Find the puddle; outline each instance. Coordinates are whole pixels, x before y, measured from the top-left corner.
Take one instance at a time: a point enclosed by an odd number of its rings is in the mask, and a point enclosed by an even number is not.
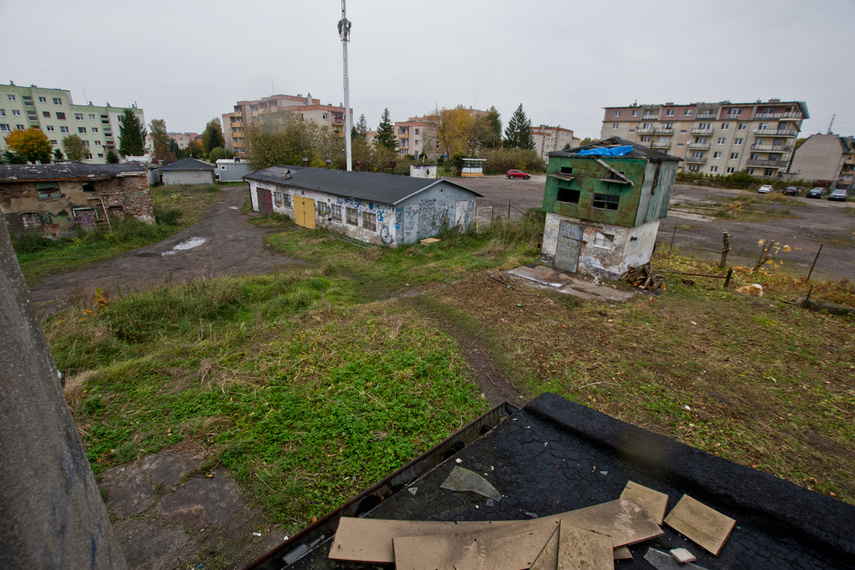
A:
[[[241,237],[237,237],[232,239],[231,241],[242,241],[247,239],[248,238],[243,236]]]
[[[207,238],[199,237],[193,237],[186,240],[175,245],[172,250],[166,251],[161,254],[162,256],[173,255],[180,251],[189,250],[202,245],[207,242]]]
[[[230,209],[237,210],[240,208],[236,206],[229,206]]]

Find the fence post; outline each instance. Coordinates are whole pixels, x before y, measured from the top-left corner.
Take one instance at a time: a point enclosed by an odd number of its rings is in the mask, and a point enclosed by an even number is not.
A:
[[[671,255],[671,252],[673,245],[677,229],[676,225],[673,230],[672,236],[669,247],[668,257],[672,256]]]
[[[721,257],[719,265],[720,268],[724,268],[726,265],[726,261],[727,255],[730,250],[729,243],[729,235],[726,230],[723,234],[723,244]]]
[[[816,255],[814,260],[812,264],[808,275],[805,281],[809,281],[811,277],[812,273],[817,262],[819,256],[824,244],[821,244]]]
[[[728,288],[732,277],[733,269],[729,269],[725,279],[723,288],[726,289]]]

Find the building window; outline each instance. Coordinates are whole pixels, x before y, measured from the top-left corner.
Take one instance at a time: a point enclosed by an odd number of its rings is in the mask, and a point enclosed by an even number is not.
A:
[[[67,133],[69,132],[69,128],[65,126],[60,126],[60,132],[63,133]]]
[[[618,209],[619,201],[620,197],[616,195],[602,194],[595,193],[594,196],[592,206],[597,209],[616,210]]]
[[[341,207],[342,206],[338,205],[333,204],[335,205],[331,205],[332,219],[338,221],[342,221],[342,214]]]
[[[60,98],[53,98],[52,100],[54,105],[62,105],[62,99]]]
[[[608,249],[612,249],[614,244],[614,234],[601,233],[600,231],[596,232],[594,237],[593,244],[596,247]]]
[[[90,145],[89,141],[88,140],[84,140],[82,141],[84,145],[84,146],[89,147]]]
[[[616,130],[619,128],[619,123],[613,123],[612,127],[615,131]]]
[[[7,132],[11,130],[8,124],[6,124],[0,123],[0,131],[5,131]]]
[[[747,128],[747,124],[745,123],[739,123],[738,128],[738,130],[746,130]]]
[[[358,225],[358,213],[356,208],[346,207],[346,220],[348,224],[356,226]]]
[[[89,114],[88,117],[89,115],[89,120],[94,120],[96,119],[95,114]]]
[[[638,115],[638,110],[633,110],[632,113],[632,117],[637,117]]]
[[[12,115],[15,116],[21,116],[21,114],[19,110],[15,109],[12,110]]]
[[[735,138],[733,142],[734,145],[742,145],[743,143],[743,138]]]
[[[705,123],[701,122],[703,123],[699,123],[699,128],[705,130],[710,130],[711,128],[711,123]]]
[[[16,127],[17,130],[25,130],[24,125],[22,124],[17,124]]]
[[[29,229],[41,227],[41,216],[37,213],[24,213],[20,215],[21,224],[24,229]]]
[[[711,166],[709,170],[711,174],[712,173],[717,173],[718,171],[718,166]]]
[[[317,205],[317,210],[318,216],[322,217],[326,217],[328,215],[329,211],[329,207],[327,203],[323,202],[318,202]]]
[[[749,168],[747,171],[748,174],[750,175],[754,175],[754,168]]]
[[[66,118],[66,117],[64,112],[57,112],[56,114],[56,118],[59,120],[65,120]]]
[[[560,202],[572,204],[578,204],[580,199],[580,190],[576,190],[559,186],[557,195],[556,200]]]
[[[101,146],[101,142],[98,140],[96,140],[93,142],[94,146]]]
[[[46,128],[47,131],[50,132],[54,132],[54,126],[50,125],[47,125]]]
[[[692,116],[693,112],[692,109],[685,109],[684,112],[684,116]]]
[[[713,159],[720,159],[722,154],[721,152],[714,152],[713,157]]]
[[[640,140],[641,140],[642,143],[648,143],[652,142],[652,137],[650,136],[642,136]]]
[[[98,127],[92,127],[91,130],[92,133],[98,133]]]
[[[619,117],[621,116],[621,112],[620,110],[616,110],[615,112],[614,110],[614,117]]]
[[[45,118],[49,118],[51,117],[50,112],[44,111],[43,112],[43,117]]]
[[[742,109],[730,109],[729,111],[729,115],[732,117],[738,116],[742,114]]]
[[[363,227],[372,231],[376,231],[376,214],[368,212],[363,212]]]
[[[414,128],[414,133],[415,135],[419,135],[419,128]]]
[[[86,134],[86,127],[78,127],[78,133],[81,134]]]
[[[36,187],[38,200],[41,201],[58,201],[61,197],[61,193],[59,187],[56,183],[37,183]]]
[[[8,100],[11,101],[16,101],[16,96],[13,94],[8,94]]]
[[[699,165],[693,164],[691,165],[689,165],[688,170],[691,172],[699,172]]]
[[[772,176],[775,174],[775,170],[773,169],[765,169],[764,172],[764,176]]]
[[[85,192],[94,192],[95,188],[94,189],[94,184],[90,182],[85,182],[87,183],[82,183],[82,190]]]
[[[717,140],[717,144],[720,145],[724,145],[726,141],[727,140],[723,137],[719,137]]]
[[[104,158],[104,154],[103,153],[99,153],[97,154],[98,158]]]
[[[79,121],[83,121],[84,119],[84,117],[82,113],[75,113],[75,120]]]
[[[52,145],[56,146],[58,145],[58,141],[53,139],[51,139],[50,142]]]
[[[730,155],[730,159],[733,160],[735,160],[739,158],[739,153],[731,153]]]
[[[46,103],[46,97],[40,96],[39,95],[38,99],[40,103]]]
[[[687,133],[687,130],[686,129],[682,129],[681,128],[680,133],[683,134]]]
[[[726,172],[728,174],[732,174],[735,172],[735,168],[733,167],[727,167]]]
[[[666,112],[666,116],[674,116],[675,114],[675,110],[673,109],[667,109]]]
[[[1,109],[0,110],[0,117],[5,117],[6,115],[6,114],[5,110]]]
[[[282,200],[283,194],[280,192],[274,192],[273,194],[273,198],[274,206],[276,207],[280,207],[282,206],[283,198]]]

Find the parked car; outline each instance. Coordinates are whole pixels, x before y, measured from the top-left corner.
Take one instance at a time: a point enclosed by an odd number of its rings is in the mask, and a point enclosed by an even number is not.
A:
[[[508,171],[507,175],[507,179],[522,178],[526,180],[530,179],[531,175],[520,170],[513,169]]]
[[[800,190],[796,187],[792,187],[792,186],[786,188],[783,193],[786,196],[798,196]]]
[[[815,187],[808,191],[806,195],[807,198],[813,198],[818,199],[822,198],[825,193],[825,189],[822,187]]]
[[[762,194],[764,194],[769,193],[773,191],[773,186],[764,184],[759,187],[758,192]]]
[[[847,193],[845,189],[834,189],[828,196],[828,200],[841,201],[847,201]]]

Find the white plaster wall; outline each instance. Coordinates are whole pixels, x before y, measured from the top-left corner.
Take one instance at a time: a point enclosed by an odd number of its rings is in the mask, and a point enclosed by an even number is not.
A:
[[[194,184],[214,184],[213,171],[183,171],[174,172],[166,171],[162,173],[163,182],[165,185]]]

